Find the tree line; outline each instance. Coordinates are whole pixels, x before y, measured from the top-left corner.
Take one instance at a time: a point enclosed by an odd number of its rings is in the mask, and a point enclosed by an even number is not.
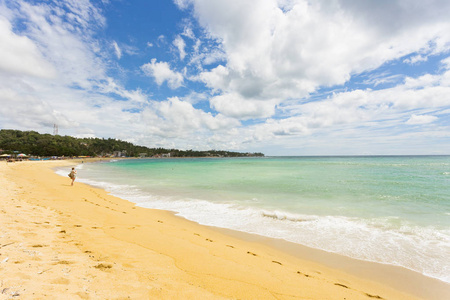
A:
[[[110,138],[106,139],[102,138],[77,138],[69,136],[64,136],[47,134],[43,134],[33,131],[10,130],[2,129],[0,132],[0,148],[3,154],[22,153],[29,155],[42,157],[57,156],[108,156],[120,152],[120,155],[130,157],[139,157],[142,153],[149,157],[170,154],[170,157],[205,157],[212,156],[231,157],[254,156],[265,156],[261,153],[246,153],[216,150],[202,151],[155,148],[151,148],[135,145],[129,142]]]

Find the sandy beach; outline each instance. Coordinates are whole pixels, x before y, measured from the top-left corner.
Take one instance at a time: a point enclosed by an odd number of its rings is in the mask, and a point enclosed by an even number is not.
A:
[[[421,299],[442,299],[450,293],[448,284],[394,268],[377,264],[354,265],[349,258],[335,261],[336,256],[308,250],[302,250],[290,244],[264,239],[203,226],[175,216],[171,212],[140,208],[125,200],[109,195],[106,191],[75,181],[74,186],[70,186],[70,179],[54,174],[53,167],[64,166],[69,171],[79,161],[11,162],[0,162],[0,299]],[[394,285],[381,280],[390,276],[398,279]]]

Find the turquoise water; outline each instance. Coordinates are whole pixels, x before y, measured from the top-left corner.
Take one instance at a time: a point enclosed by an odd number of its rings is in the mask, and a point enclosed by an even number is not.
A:
[[[292,157],[213,159],[157,159],[124,160],[106,163],[87,164],[80,166],[78,172],[80,180],[106,189],[116,195],[134,202],[143,207],[171,210],[184,217],[203,224],[233,229],[286,240],[360,259],[402,266],[450,283],[450,263],[448,257],[450,253],[450,156],[432,156],[428,157]]]

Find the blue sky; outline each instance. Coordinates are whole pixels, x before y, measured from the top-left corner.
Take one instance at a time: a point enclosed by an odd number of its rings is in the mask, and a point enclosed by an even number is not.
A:
[[[145,146],[203,150],[216,149],[263,152],[267,155],[361,155],[450,154],[450,2],[442,1],[259,0],[178,0],[168,1],[70,0],[48,1],[0,0],[0,128],[38,131],[42,133],[53,133],[53,123],[58,125],[60,134],[81,137],[117,138]]]

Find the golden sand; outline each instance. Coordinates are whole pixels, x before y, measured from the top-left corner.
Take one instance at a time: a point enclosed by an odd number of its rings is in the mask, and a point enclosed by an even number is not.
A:
[[[68,171],[75,162],[66,161],[50,162],[40,162],[0,163],[0,299],[249,299],[416,299],[411,295],[398,291],[386,285],[303,259],[259,242],[237,237],[175,216],[170,212],[140,208],[125,200],[109,195],[105,191],[75,181],[74,186],[70,186],[70,179],[56,175],[52,168],[65,165]]]

